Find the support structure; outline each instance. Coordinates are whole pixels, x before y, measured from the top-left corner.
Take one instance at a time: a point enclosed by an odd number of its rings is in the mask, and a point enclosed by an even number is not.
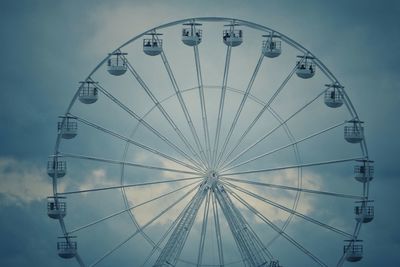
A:
[[[193,225],[197,214],[204,200],[207,195],[209,188],[207,184],[203,183],[198,190],[196,194],[193,198],[189,206],[186,211],[183,215],[160,254],[157,260],[153,266],[156,267],[171,266],[175,266],[181,253],[186,241],[190,231]]]
[[[215,195],[229,225],[232,234],[235,240],[237,246],[241,254],[242,259],[246,266],[256,267],[267,266],[268,258],[272,260],[272,257],[265,247],[246,221],[243,216],[235,206],[222,185],[219,185],[214,188]]]

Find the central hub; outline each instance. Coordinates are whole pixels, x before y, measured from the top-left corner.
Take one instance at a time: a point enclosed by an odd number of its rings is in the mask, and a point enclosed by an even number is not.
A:
[[[213,170],[208,172],[208,177],[210,178],[217,179],[218,177],[218,173],[215,171]]]
[[[209,187],[214,187],[217,182],[219,178],[219,174],[215,170],[211,170],[207,172],[207,183]]]

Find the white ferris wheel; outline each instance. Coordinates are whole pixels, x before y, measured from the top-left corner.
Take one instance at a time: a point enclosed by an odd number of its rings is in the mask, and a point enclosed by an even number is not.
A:
[[[80,266],[101,266],[118,265],[120,258],[127,258],[132,266],[293,266],[337,266],[361,260],[364,253],[360,232],[361,226],[374,218],[374,208],[369,197],[369,186],[373,176],[373,162],[369,159],[363,125],[343,86],[332,73],[314,54],[292,39],[273,29],[243,20],[228,18],[207,17],[180,20],[155,27],[134,37],[107,55],[81,83],[58,124],[58,132],[54,152],[49,158],[47,169],[53,183],[53,195],[48,198],[48,216],[59,221],[61,231],[57,247],[59,256],[65,259],[75,258]]]

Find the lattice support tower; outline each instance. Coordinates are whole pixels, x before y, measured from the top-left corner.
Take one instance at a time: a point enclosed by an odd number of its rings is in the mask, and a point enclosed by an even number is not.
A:
[[[229,196],[224,189],[222,185],[219,185],[214,188],[214,192],[217,200],[229,225],[232,234],[240,252],[243,260],[246,266],[253,267],[258,267],[267,266],[268,262],[268,258],[271,258],[267,250],[260,240],[258,236],[254,232],[246,221],[243,216],[235,206]]]
[[[208,183],[203,183],[187,208],[184,214],[180,220],[160,254],[157,260],[153,266],[156,267],[175,266],[182,251],[185,243],[192,227],[194,223],[196,216],[208,192],[209,188]]]

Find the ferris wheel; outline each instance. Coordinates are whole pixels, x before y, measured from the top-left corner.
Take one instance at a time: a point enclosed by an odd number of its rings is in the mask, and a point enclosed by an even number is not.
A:
[[[63,259],[75,258],[80,266],[104,266],[122,264],[122,257],[135,266],[290,266],[341,266],[346,262],[357,262],[363,258],[363,242],[359,239],[362,225],[374,219],[374,207],[369,197],[369,187],[374,171],[373,161],[369,157],[364,134],[364,127],[343,86],[326,66],[312,53],[297,42],[276,30],[247,21],[229,18],[206,17],[185,19],[154,27],[132,38],[107,55],[80,84],[65,112],[60,118],[54,153],[49,157],[47,171],[53,182],[53,195],[47,198],[48,217],[58,221],[62,230],[57,244],[58,254]]]

